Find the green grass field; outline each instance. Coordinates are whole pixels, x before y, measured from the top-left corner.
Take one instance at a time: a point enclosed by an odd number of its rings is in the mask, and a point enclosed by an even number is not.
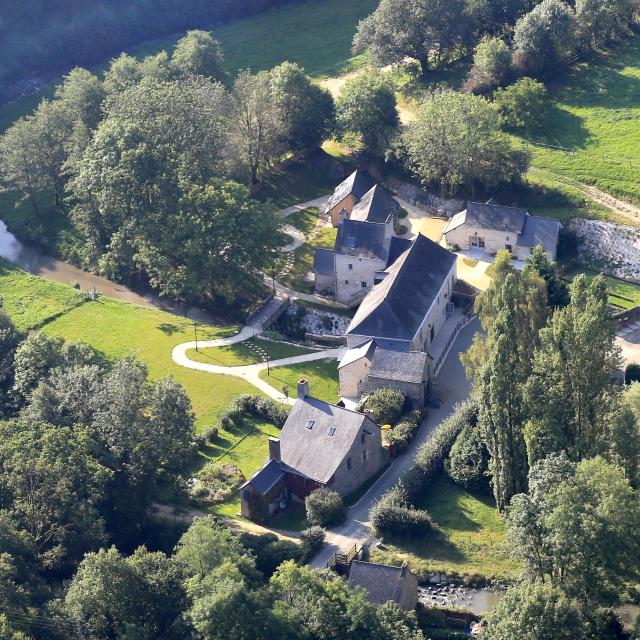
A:
[[[266,370],[261,373],[260,377],[265,380],[273,387],[280,390],[286,385],[289,389],[290,394],[295,392],[299,379],[304,378],[309,379],[310,389],[310,394],[314,397],[327,402],[336,403],[339,398],[339,389],[337,361],[333,359],[327,359],[272,369],[269,376]]]
[[[340,74],[362,65],[366,61],[364,56],[353,57],[351,51],[352,39],[359,21],[371,13],[377,6],[379,0],[310,0],[303,3],[283,7],[225,25],[211,28],[221,43],[225,53],[226,68],[233,75],[240,69],[249,68],[253,71],[268,69],[286,60],[300,64],[311,76],[320,78]],[[47,84],[37,93],[5,105],[0,106],[0,132],[5,129],[18,118],[30,113],[42,99],[52,97],[56,82]],[[185,33],[178,33],[168,37],[149,41],[126,50],[132,55],[141,57],[172,49],[177,41]],[[96,73],[103,73],[109,61],[90,69]]]
[[[286,217],[285,220],[286,224],[291,225],[306,235],[310,234],[317,224],[319,215],[319,210],[315,208],[307,208],[296,212]]]
[[[258,350],[267,352],[270,360],[281,359],[311,353],[313,350],[258,338],[253,338],[246,341],[232,345],[220,347],[200,348],[197,352],[194,348],[187,352],[188,357],[195,361],[230,367],[248,365],[264,361]]]
[[[313,261],[316,248],[322,248],[333,249],[337,233],[337,230],[333,228],[320,228],[317,233],[294,252],[294,264],[292,269],[284,277],[280,278],[280,282],[286,286],[296,291],[311,293],[313,292],[313,287],[305,283],[307,276],[313,269]]]
[[[611,277],[605,276],[606,283],[609,290],[609,303],[622,309],[630,309],[636,306],[640,305],[640,285],[635,284]],[[573,269],[565,274],[566,280],[571,280],[577,275],[581,273],[586,275],[588,281],[591,281],[599,273],[586,268],[581,267]]]
[[[534,142],[574,149],[575,154],[555,150],[533,149],[533,167],[549,170],[597,187],[606,192],[640,202],[640,148],[637,143],[640,132],[640,39],[634,37],[587,63],[577,65],[564,76],[560,87],[550,92],[555,100],[545,126],[541,131],[530,135],[529,139]]]
[[[505,524],[490,498],[480,498],[463,490],[443,476],[432,484],[427,495],[417,506],[427,510],[441,531],[423,539],[385,545],[386,550],[375,550],[372,555],[374,561],[396,563],[405,559],[420,577],[435,571],[509,579],[516,577],[520,571],[519,564],[509,557],[504,546]]]

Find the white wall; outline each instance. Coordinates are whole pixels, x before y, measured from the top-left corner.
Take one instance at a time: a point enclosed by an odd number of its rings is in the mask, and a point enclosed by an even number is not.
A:
[[[471,248],[470,238],[476,235],[485,240],[485,250],[490,253],[497,253],[500,249],[505,249],[507,244],[511,244],[513,252],[515,252],[518,238],[518,234],[511,232],[507,232],[483,229],[464,224],[459,227],[446,233],[446,240],[449,246],[456,245],[465,250]]]
[[[384,269],[386,265],[384,261],[376,259],[364,258],[337,254],[335,260],[336,276],[337,300],[342,303],[349,304],[355,297],[359,296],[368,291],[373,287],[374,281],[374,274],[378,271]],[[362,287],[362,282],[367,285]]]
[[[339,369],[340,395],[344,397],[359,397],[363,393],[368,377],[368,371],[372,361],[367,357],[363,357]]]

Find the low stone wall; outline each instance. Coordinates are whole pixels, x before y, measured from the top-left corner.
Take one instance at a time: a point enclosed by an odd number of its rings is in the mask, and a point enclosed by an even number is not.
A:
[[[305,340],[314,343],[321,345],[325,345],[338,347],[346,345],[346,336],[337,336],[326,334],[316,334],[308,332],[305,335]]]
[[[591,220],[578,219],[571,222],[568,228],[576,237],[579,243],[578,254],[581,261],[594,266],[614,276],[624,279],[640,281],[640,229],[635,228],[620,224]]]
[[[465,202],[461,200],[441,198],[423,190],[417,186],[409,183],[400,183],[395,186],[394,190],[399,197],[414,205],[422,208],[434,215],[440,215],[450,217],[465,209]]]

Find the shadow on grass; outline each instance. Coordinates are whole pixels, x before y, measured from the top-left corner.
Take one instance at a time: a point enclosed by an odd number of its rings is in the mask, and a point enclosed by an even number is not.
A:
[[[544,127],[523,134],[523,139],[527,141],[574,149],[583,149],[592,141],[591,135],[585,124],[584,119],[551,102]]]
[[[163,323],[158,325],[158,329],[166,335],[170,336],[176,333],[181,331],[181,327],[174,324],[167,323]]]
[[[400,537],[391,538],[385,541],[397,549],[400,553],[410,553],[421,559],[461,564],[468,560],[468,556],[457,546],[449,540],[444,532],[438,529],[434,529],[431,533],[424,537],[417,540],[408,539]]]

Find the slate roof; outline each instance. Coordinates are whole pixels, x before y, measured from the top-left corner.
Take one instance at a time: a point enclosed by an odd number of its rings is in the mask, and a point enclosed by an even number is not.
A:
[[[453,216],[446,225],[443,232],[446,233],[464,224],[477,228],[507,232],[518,234],[522,233],[526,218],[529,214],[525,209],[499,206],[490,202],[486,203],[469,202],[466,210]]]
[[[338,368],[339,369],[359,360],[364,357],[371,357],[376,349],[375,341],[371,340],[356,347],[347,350],[340,361]]]
[[[379,185],[376,185],[367,192],[353,208],[350,217],[351,220],[356,220],[383,223],[387,221],[390,216],[395,217],[398,212],[400,207],[397,201],[391,197],[385,189]]]
[[[271,488],[273,488],[285,475],[280,462],[272,458],[266,465],[252,476],[249,481],[243,484],[241,488],[250,484],[256,491],[262,495],[267,495]]]
[[[392,237],[387,260],[387,267],[392,265],[402,254],[410,248],[412,244],[412,240],[405,238],[400,238],[396,236]]]
[[[330,480],[350,449],[362,427],[370,432],[377,427],[367,416],[311,397],[307,397],[296,401],[281,432],[280,439],[281,460],[283,465],[295,472],[320,483],[326,483]],[[335,427],[335,433],[330,434]]]
[[[329,249],[317,248],[314,255],[313,269],[316,274],[323,275],[333,275],[335,271],[335,253]]]
[[[419,384],[423,382],[425,378],[425,372],[429,356],[425,353],[421,352],[401,352],[377,348],[375,352],[369,372],[369,377],[386,380],[391,380]]]
[[[535,216],[527,216],[522,234],[518,237],[517,246],[534,247],[539,244],[548,252],[554,252],[557,246],[559,234],[562,226],[558,220]]]
[[[436,298],[456,260],[455,255],[419,233],[411,247],[400,256],[387,270],[388,274],[381,283],[373,287],[361,304],[348,329],[347,334],[409,341],[414,338],[429,309]]]
[[[356,170],[339,185],[335,189],[326,206],[325,213],[327,213],[349,195],[352,194],[359,200],[376,184],[373,178],[366,172],[360,170]]]
[[[350,585],[364,587],[369,593],[369,601],[380,606],[390,600],[400,603],[405,585],[411,578],[410,569],[371,563],[354,560],[351,566],[348,581]]]
[[[386,236],[386,224],[381,224],[345,219],[338,227],[334,251],[336,253],[358,257],[363,257],[382,260],[386,263],[389,250],[389,240]]]

